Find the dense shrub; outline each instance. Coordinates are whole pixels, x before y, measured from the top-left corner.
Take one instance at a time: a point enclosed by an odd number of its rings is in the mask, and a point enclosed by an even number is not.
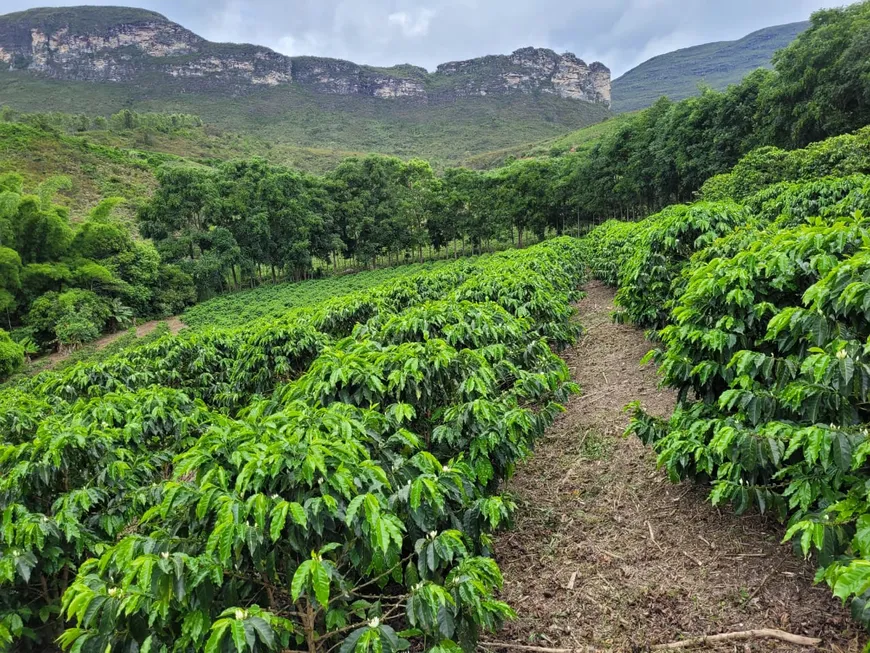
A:
[[[10,328],[30,327],[35,344],[44,351],[56,348],[74,348],[101,335],[105,331],[124,327],[135,317],[147,317],[178,313],[195,299],[193,278],[163,264],[152,244],[133,240],[129,227],[111,218],[112,209],[124,201],[119,198],[110,198],[99,203],[84,222],[75,226],[71,225],[65,208],[53,203],[54,193],[68,186],[69,180],[63,177],[48,178],[31,193],[25,192],[22,176],[12,173],[0,174],[0,265],[0,310]]]
[[[610,220],[595,228],[584,241],[587,253],[586,260],[592,273],[599,279],[608,284],[613,286],[617,285],[619,272],[632,251],[633,240],[642,229],[644,222],[624,222],[616,220]]]
[[[851,134],[843,135],[812,144],[803,149],[787,151],[773,147],[760,148],[749,153],[736,164],[730,172],[710,178],[700,189],[700,196],[708,201],[731,200],[741,202],[769,186],[781,182],[815,181],[824,177],[837,177],[870,173],[870,126]]]
[[[62,345],[76,345],[96,338],[102,331],[111,314],[111,308],[107,301],[93,291],[80,289],[73,289],[62,293],[48,292],[42,295],[33,303],[28,318],[28,326],[32,327],[42,342],[56,342]]]

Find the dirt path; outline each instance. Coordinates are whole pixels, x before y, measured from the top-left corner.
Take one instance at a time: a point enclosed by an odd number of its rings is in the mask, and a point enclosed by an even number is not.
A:
[[[564,357],[584,392],[569,403],[566,411],[508,485],[519,505],[516,527],[496,538],[496,556],[505,578],[503,596],[520,615],[497,636],[500,641],[551,647],[595,646],[620,651],[643,650],[647,646],[692,636],[767,627],[822,638],[825,651],[859,651],[866,637],[824,585],[813,586],[814,569],[793,554],[790,545],[781,545],[783,526],[757,516],[736,517],[727,506],[718,510],[705,501],[706,491],[691,484],[672,485],[655,465],[655,456],[635,438],[621,438],[628,421],[622,407],[638,398],[651,413],[669,415],[675,401],[671,392],[658,390],[655,370],[639,367],[639,360],[651,347],[638,329],[610,322],[613,292],[594,282],[578,308],[587,333]],[[715,650],[730,651],[808,650],[792,645],[759,640],[748,643],[732,643]],[[576,571],[573,590],[566,589]]]
[[[149,321],[141,324],[136,327],[136,332],[137,338],[141,338],[151,333],[162,323],[167,323],[172,334],[176,334],[185,326],[177,316],[162,319]],[[70,356],[72,352],[56,352],[42,358],[35,360],[33,364],[39,366],[40,371],[51,369],[56,365]],[[92,342],[88,343],[88,347],[92,348],[95,352],[103,349],[127,333],[126,329],[110,334],[106,335]]]

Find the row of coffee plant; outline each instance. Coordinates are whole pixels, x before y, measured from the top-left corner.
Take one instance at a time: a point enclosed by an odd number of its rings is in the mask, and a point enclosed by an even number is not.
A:
[[[490,556],[490,532],[510,522],[513,503],[497,489],[576,390],[565,365],[552,351],[573,341],[579,331],[570,306],[582,277],[581,245],[573,239],[557,239],[532,248],[451,264],[237,329],[182,332],[96,363],[81,363],[59,373],[47,372],[0,394],[0,642],[10,650],[43,649],[55,642],[76,651],[226,651],[304,649],[310,651],[399,651],[411,646],[441,651],[472,647],[481,630],[496,628],[513,611],[495,597],[502,578]]]
[[[659,345],[649,356],[656,361],[664,384],[679,391],[679,404],[670,420],[654,419],[636,405],[630,430],[654,447],[673,481],[690,477],[711,485],[711,500],[717,504],[730,501],[739,512],[751,509],[772,513],[789,524],[786,535],[804,555],[816,555],[823,578],[839,598],[850,600],[854,617],[870,625],[870,436],[870,211],[870,163],[862,152],[870,135],[865,131],[788,153],[764,149],[749,156],[730,174],[711,180],[704,189],[704,201],[688,206],[675,206],[638,223],[608,223],[590,233],[584,245],[595,275],[618,287],[616,316],[648,329]]]
[[[422,264],[416,263],[374,270],[365,270],[353,273],[303,281],[261,286],[251,290],[225,294],[195,305],[185,311],[182,317],[184,324],[196,329],[214,327],[238,327],[263,318],[278,319],[284,317],[289,310],[294,308],[315,305],[334,298],[367,290],[396,279],[436,269],[454,263],[447,261],[435,261]]]

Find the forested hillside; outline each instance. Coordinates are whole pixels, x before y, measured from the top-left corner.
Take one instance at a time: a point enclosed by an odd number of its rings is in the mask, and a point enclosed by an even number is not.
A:
[[[774,71],[758,71],[736,86],[674,103],[666,101],[610,124],[591,140],[575,135],[549,157],[516,160],[486,172],[376,155],[352,156],[320,175],[255,157],[199,161],[97,145],[68,135],[67,116],[20,117],[1,127],[16,138],[56,136],[61,146],[98,162],[138,160],[152,184],[125,216],[121,198],[105,197],[74,222],[61,198],[75,190],[67,178],[32,169],[0,174],[0,303],[9,333],[0,330],[0,377],[16,372],[29,354],[77,345],[134,318],[183,313],[191,327],[94,360],[11,380],[0,391],[0,650],[253,652],[303,650],[313,653],[441,653],[530,646],[484,640],[527,606],[505,604],[494,536],[523,510],[545,529],[562,519],[505,491],[505,485],[579,390],[561,353],[583,332],[573,307],[590,275],[617,287],[615,320],[649,330],[661,378],[676,394],[677,410],[662,418],[634,405],[630,432],[654,448],[670,479],[697,481],[718,507],[765,513],[764,538],[784,538],[820,566],[819,576],[861,624],[870,625],[870,471],[867,464],[870,393],[870,228],[866,216],[870,194],[870,2],[814,14],[810,28],[776,56]],[[756,588],[727,586],[736,613],[764,620],[766,629],[725,634],[725,642],[767,637],[813,647],[824,644],[811,633],[754,601],[783,563],[771,556]],[[642,522],[644,552],[582,551],[624,580],[628,563],[649,566],[649,550],[684,558],[656,540],[692,489],[664,496],[657,523]],[[201,134],[197,117],[123,113],[95,131],[122,141],[136,131],[124,122],[152,122],[166,133]],[[671,618],[671,631],[630,645],[670,649],[714,641]],[[679,605],[667,582],[658,595],[644,584],[620,599],[619,609]],[[544,491],[564,496],[582,529],[600,528],[584,509],[595,493],[562,487],[567,477]],[[591,436],[598,444],[618,436],[567,423],[572,471]],[[550,584],[567,593],[583,587],[585,566],[575,562]],[[593,628],[565,629],[573,647],[609,645]],[[123,188],[135,178],[105,167],[86,177]],[[601,366],[602,387],[583,387],[584,412],[612,388]],[[712,546],[704,551],[726,568],[736,563]],[[346,278],[339,273],[416,262]],[[687,573],[698,574],[704,563],[688,555]],[[840,613],[825,622],[848,630]],[[530,554],[514,544],[523,566]]]
[[[757,148],[767,146],[791,149],[866,126],[870,120],[866,98],[866,47],[863,40],[867,30],[867,5],[862,2],[843,11],[827,10],[814,14],[812,27],[774,57],[774,71],[760,70],[722,92],[709,90],[700,96],[673,103],[664,98],[648,109],[618,120],[591,149],[560,157],[516,161],[505,169],[517,174],[523,169],[548,168],[552,192],[563,192],[562,211],[586,221],[618,217],[643,217],[673,203],[690,200],[710,177],[729,170],[744,155]]]

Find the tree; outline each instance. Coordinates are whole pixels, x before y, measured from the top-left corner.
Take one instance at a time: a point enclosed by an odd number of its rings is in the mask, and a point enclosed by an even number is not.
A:
[[[193,278],[175,265],[166,264],[160,266],[157,284],[155,285],[153,301],[156,315],[163,317],[179,314],[187,307],[196,302],[196,292]]]
[[[139,222],[141,231],[144,236],[158,241],[177,236],[184,238],[190,246],[189,255],[192,260],[197,256],[190,236],[201,233],[206,230],[211,223],[211,217],[218,209],[218,195],[216,185],[216,171],[201,166],[179,165],[165,165],[158,169],[157,175],[159,186],[151,201],[144,206],[139,214]]]
[[[0,329],[0,380],[3,380],[12,374],[20,370],[23,365],[25,358],[24,347],[12,340],[6,331]]]
[[[842,8],[820,10],[812,15],[811,26],[792,43],[774,56],[776,79],[764,95],[763,104],[771,121],[774,144],[799,147],[832,135],[848,132],[870,123],[870,7],[870,3],[861,2]]]
[[[62,347],[75,347],[99,336],[112,313],[110,302],[91,291],[76,288],[61,293],[49,292],[42,295],[35,300],[27,317],[27,324],[34,328],[37,341],[43,344],[56,343]]]
[[[403,166],[401,184],[402,190],[399,200],[398,228],[405,236],[395,242],[399,245],[419,252],[419,262],[423,263],[423,248],[430,240],[428,225],[432,214],[438,211],[438,199],[441,194],[443,185],[436,177],[429,163],[418,159],[413,159]]]
[[[112,197],[103,200],[91,211],[87,221],[79,227],[72,242],[72,250],[77,254],[83,257],[93,259],[105,259],[132,248],[133,242],[129,231],[121,224],[111,219],[111,211],[119,205],[125,202],[124,198]]]
[[[22,195],[15,218],[15,248],[24,263],[56,261],[66,255],[73,237],[73,232],[69,225],[67,211],[62,207],[45,205],[40,197],[32,195]]]

